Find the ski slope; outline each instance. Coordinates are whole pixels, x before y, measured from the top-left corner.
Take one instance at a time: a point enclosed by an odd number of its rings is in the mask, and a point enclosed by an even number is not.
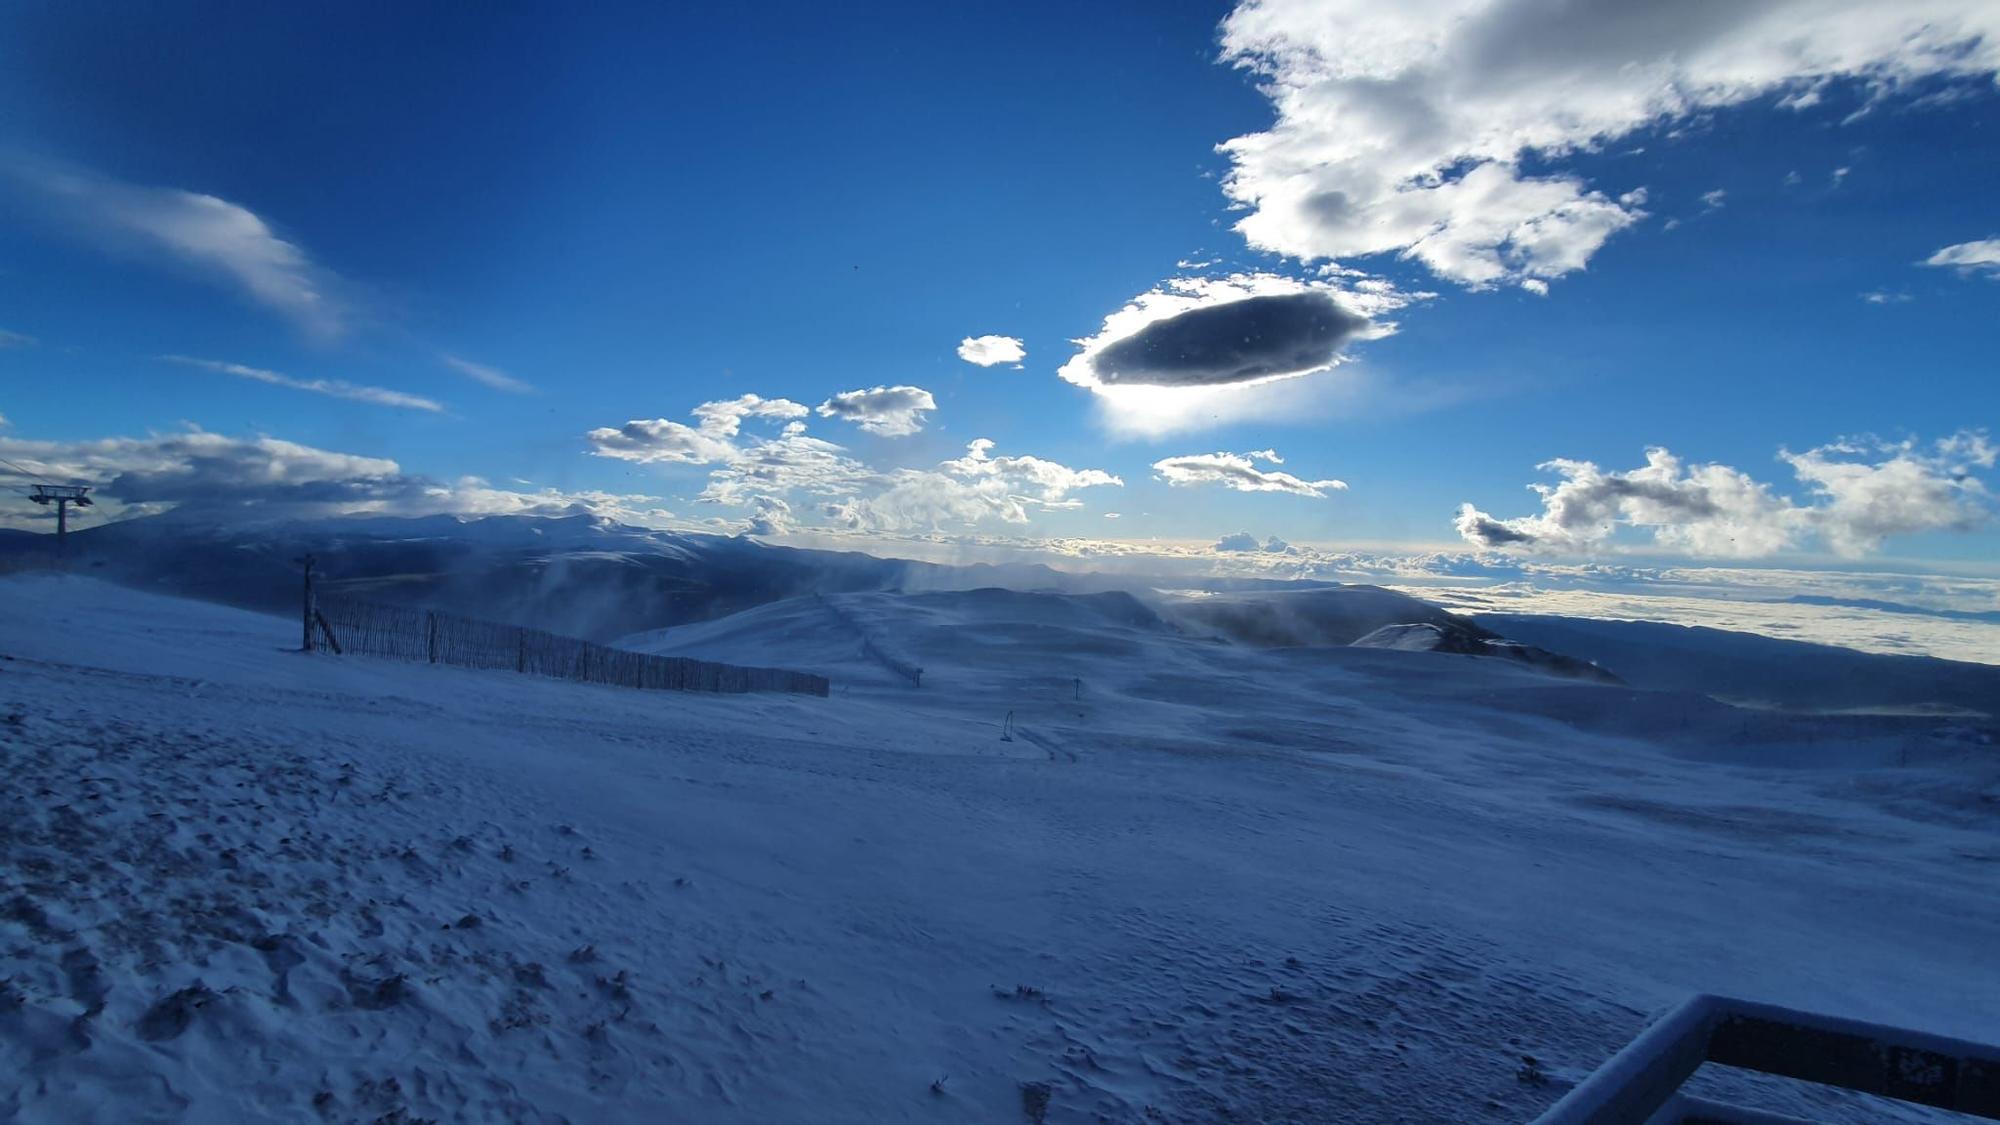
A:
[[[1731,709],[1698,696],[1576,682],[1480,656],[1349,648],[1252,649],[1189,633],[1130,598],[981,592],[834,595],[880,647],[925,667],[921,690],[884,672],[812,597],[634,640],[644,648],[824,671],[837,681],[832,699],[660,694],[457,669],[295,653],[297,622],[80,580],[0,579],[0,1117],[24,1120],[1019,1121],[1524,1121],[1686,992],[1714,990],[1982,1039],[1998,1038],[2000,790],[1989,726],[1962,717],[1798,716]],[[1739,1097],[1829,1121],[1930,1120],[1916,1111],[1818,1090],[1779,1090],[1713,1076]]]

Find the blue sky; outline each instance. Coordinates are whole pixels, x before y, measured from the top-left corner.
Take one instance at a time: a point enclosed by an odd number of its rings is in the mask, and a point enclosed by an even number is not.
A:
[[[1324,546],[1393,544],[1552,557],[1886,558],[1960,567],[1993,557],[1992,450],[1977,434],[1995,422],[1999,16],[1975,3],[1916,3],[1894,15],[1771,4],[1769,19],[1720,18],[1672,43],[1603,5],[1542,26],[1541,4],[1461,0],[1474,30],[1436,42],[1361,4],[919,7],[692,12],[647,5],[481,12],[423,5],[321,14],[252,5],[117,10],[17,5],[0,25],[0,454],[37,472],[90,481],[139,512],[218,495],[254,513],[338,496],[369,510],[541,511],[578,503],[629,518],[766,534],[1212,540],[1237,531]],[[1182,310],[1290,293],[1356,314],[1369,325],[1298,371],[1202,369],[1199,393],[1148,383],[1123,400],[1076,378],[1080,339],[1115,345],[1105,319],[1179,280]],[[964,362],[959,341],[992,333],[1025,342],[1022,365]],[[702,426],[689,411],[746,395],[797,403]],[[1554,458],[1591,463],[1549,506],[1527,488]],[[1655,445],[1681,461],[1633,478]],[[830,413],[836,394],[898,390]],[[1263,134],[1255,155],[1217,145]],[[1396,105],[1365,79],[1397,79]]]

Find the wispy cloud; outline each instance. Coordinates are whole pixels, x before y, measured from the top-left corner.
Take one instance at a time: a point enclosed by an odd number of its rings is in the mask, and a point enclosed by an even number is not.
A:
[[[1974,274],[2000,279],[2000,238],[1990,238],[1946,246],[1937,251],[1922,263],[1927,266],[1953,268],[1969,275]]]
[[[0,349],[8,349],[34,346],[39,342],[35,337],[21,333],[0,329]]]
[[[443,354],[440,358],[447,367],[492,389],[518,394],[533,394],[537,389],[531,384],[490,366],[473,362],[450,354]]]
[[[210,194],[167,187],[131,184],[59,165],[16,160],[3,167],[71,228],[112,252],[161,257],[238,290],[242,295],[283,315],[316,337],[331,338],[346,330],[347,313],[332,293],[339,279],[313,261],[300,245],[281,236],[266,220],[247,207]]]
[[[1309,481],[1282,471],[1258,469],[1253,461],[1262,460],[1275,464],[1283,462],[1272,450],[1261,450],[1247,454],[1221,452],[1170,457],[1154,463],[1152,467],[1159,478],[1176,487],[1214,485],[1245,492],[1280,492],[1312,498],[1324,498],[1328,492],[1345,490],[1348,486],[1342,481],[1335,479]]]
[[[381,387],[356,384],[336,379],[301,379],[278,372],[228,362],[174,355],[158,357],[165,361],[295,390],[377,405],[441,413],[443,404],[429,398]]]

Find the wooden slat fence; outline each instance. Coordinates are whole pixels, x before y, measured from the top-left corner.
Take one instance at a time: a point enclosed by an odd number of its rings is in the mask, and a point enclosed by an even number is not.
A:
[[[544,631],[486,621],[438,611],[368,602],[339,596],[321,596],[317,605],[341,650],[407,660],[500,670],[636,688],[731,693],[762,691],[828,696],[830,684],[825,677],[791,670],[745,666],[628,651]]]

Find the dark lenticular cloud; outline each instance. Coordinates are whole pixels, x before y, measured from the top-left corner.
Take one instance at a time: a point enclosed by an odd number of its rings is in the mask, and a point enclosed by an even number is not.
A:
[[[1098,352],[1092,365],[1100,381],[1108,385],[1195,386],[1232,384],[1310,371],[1330,363],[1343,346],[1369,325],[1366,319],[1341,307],[1332,297],[1319,291],[1255,297],[1194,309],[1155,322]]]

